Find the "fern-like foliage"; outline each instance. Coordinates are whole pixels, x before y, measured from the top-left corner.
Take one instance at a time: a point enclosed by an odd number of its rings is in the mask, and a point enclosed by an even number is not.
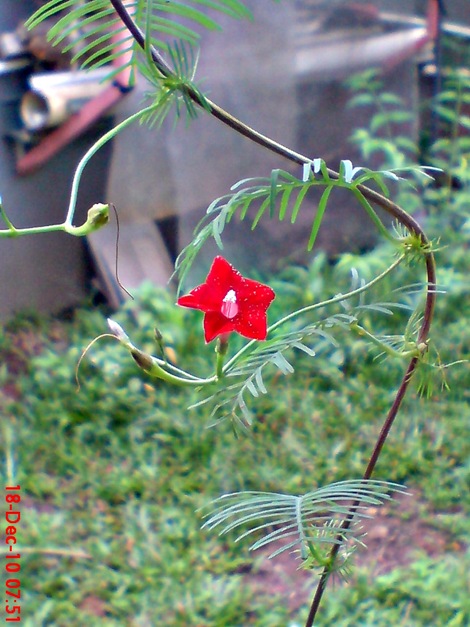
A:
[[[119,72],[128,66],[136,70],[138,46],[117,15],[109,0],[49,0],[27,22],[28,28],[33,28],[47,19],[53,18],[57,20],[47,35],[53,45],[62,45],[64,52],[75,51],[72,62],[77,63],[83,68],[95,68],[110,64],[121,57],[126,60],[119,68]],[[196,29],[201,27],[212,30],[220,28],[217,21],[208,15],[208,11],[224,13],[234,18],[251,18],[251,12],[238,0],[126,0],[124,4],[137,26],[146,34],[148,47],[152,45],[161,51],[167,51],[169,45],[176,41],[196,45],[200,36]],[[120,46],[116,47],[116,39],[120,39]],[[115,73],[110,67],[110,77]]]
[[[347,326],[353,318],[339,314],[317,323],[306,326],[297,331],[282,333],[262,343],[254,343],[249,347],[253,349],[243,360],[227,370],[223,383],[214,393],[192,406],[192,408],[207,404],[213,406],[209,417],[216,423],[226,419],[237,422],[240,426],[245,427],[252,423],[252,414],[247,402],[247,395],[256,398],[268,392],[264,379],[265,374],[269,367],[276,368],[284,375],[292,374],[294,370],[290,354],[294,348],[314,357],[328,346],[336,346],[336,342],[333,336],[325,329],[335,324]]]
[[[340,304],[343,311],[322,318],[303,326],[297,318],[299,314],[302,320],[302,310],[285,319],[288,323],[275,330],[275,333],[264,342],[250,342],[235,358],[228,362],[224,370],[225,376],[210,395],[190,407],[193,408],[208,404],[211,408],[210,417],[214,424],[227,419],[245,428],[252,423],[252,412],[248,405],[248,398],[256,398],[268,392],[265,376],[276,368],[283,376],[295,373],[291,354],[295,350],[299,350],[313,358],[339,347],[333,333],[340,329],[349,331],[355,328],[363,316],[368,317],[371,313],[393,315],[393,309],[402,308],[410,311],[410,306],[403,303],[365,303],[361,292],[353,305],[350,295],[338,295],[331,300]],[[371,336],[372,345],[377,353],[376,344],[382,348],[379,357],[383,352],[387,357],[387,348],[392,348],[398,352],[408,350],[415,346],[414,340],[417,332],[416,317],[413,313],[404,336]],[[351,293],[356,293],[359,285],[364,291],[367,286],[354,275]]]
[[[398,493],[406,493],[404,487],[398,484],[379,481],[350,480],[332,484],[300,496],[295,495],[252,491],[228,494],[216,499],[205,507],[210,511],[203,516],[207,519],[202,527],[212,530],[218,528],[220,536],[234,530],[243,529],[236,542],[253,534],[257,535],[264,534],[249,547],[251,551],[276,543],[276,548],[269,554],[270,559],[286,551],[297,550],[310,568],[323,567],[327,564],[329,550],[333,544],[347,544],[351,550],[359,543],[363,545],[360,521],[371,518],[369,506],[376,506],[392,499],[392,495]],[[342,529],[342,524],[351,517],[351,523],[346,529]],[[350,513],[353,504],[354,512]]]
[[[383,193],[388,195],[388,190],[383,178],[399,179],[393,171],[382,171],[378,172],[362,167],[354,167],[349,160],[342,161],[340,165],[339,178],[331,178],[323,159],[315,159],[304,165],[303,177],[299,179],[288,172],[278,169],[272,171],[270,177],[262,177],[243,179],[231,187],[231,192],[213,201],[206,210],[206,214],[197,226],[192,242],[180,253],[175,266],[180,279],[180,285],[184,280],[188,271],[205,242],[212,236],[219,247],[223,249],[222,233],[236,213],[240,219],[246,219],[249,208],[256,207],[256,214],[251,218],[253,230],[267,212],[271,218],[277,213],[278,220],[283,221],[289,216],[290,222],[295,223],[307,193],[313,187],[324,187],[311,228],[306,249],[311,250],[314,246],[331,193],[335,187],[350,189],[360,198],[373,221],[384,228],[374,210],[357,189],[358,185],[370,180],[374,181]]]

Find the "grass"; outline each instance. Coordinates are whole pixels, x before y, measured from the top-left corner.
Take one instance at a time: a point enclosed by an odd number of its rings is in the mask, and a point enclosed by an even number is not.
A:
[[[114,342],[104,340],[94,346],[80,368],[81,391],[77,391],[74,372],[82,348],[97,334],[106,331],[103,313],[83,309],[68,323],[21,320],[6,327],[0,348],[5,361],[1,378],[9,395],[2,398],[2,454],[6,470],[3,483],[21,484],[22,514],[18,529],[21,550],[22,624],[26,626],[150,625],[222,627],[303,625],[308,606],[289,607],[289,596],[306,582],[290,567],[283,585],[273,594],[256,569],[276,569],[276,560],[267,565],[247,548],[249,543],[201,531],[200,507],[221,494],[242,489],[301,493],[335,480],[361,477],[370,450],[401,375],[402,363],[377,364],[362,343],[344,336],[339,347],[322,358],[296,357],[294,375],[268,377],[270,393],[256,402],[254,429],[235,438],[229,421],[208,430],[204,407],[190,411],[186,408],[199,397],[195,391],[178,390],[141,377],[129,356]],[[381,459],[376,478],[404,483],[418,495],[421,521],[445,539],[439,554],[411,553],[406,565],[372,578],[373,554],[353,570],[349,585],[338,584],[326,596],[318,625],[405,626],[449,625],[462,626],[470,623],[467,576],[469,561],[464,548],[470,530],[468,485],[469,471],[467,365],[449,370],[450,392],[442,393],[437,387],[428,401],[413,392],[406,402]],[[175,308],[171,294],[144,285],[133,305],[127,305],[115,316],[138,345],[154,353],[153,330],[156,323],[183,366],[203,375],[211,370],[212,348],[203,349],[197,313]],[[319,257],[309,269],[288,269],[277,285],[276,308],[301,306],[311,291],[324,294],[346,274],[341,264],[332,269]],[[465,296],[450,293],[451,311],[440,305],[446,331],[441,355],[468,353],[470,335],[460,315]],[[407,526],[407,508],[399,506],[390,515],[400,521],[397,552],[419,540]],[[308,600],[316,577],[311,575],[303,599]]]

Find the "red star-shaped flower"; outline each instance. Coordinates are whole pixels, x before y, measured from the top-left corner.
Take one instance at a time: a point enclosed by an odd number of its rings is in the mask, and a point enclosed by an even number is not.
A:
[[[181,306],[200,310],[205,313],[203,324],[206,344],[218,336],[227,334],[234,331],[249,339],[264,340],[267,335],[267,310],[275,296],[274,291],[268,286],[253,280],[246,278],[222,257],[218,256],[214,260],[205,282],[195,288],[188,294],[179,298],[177,304]]]

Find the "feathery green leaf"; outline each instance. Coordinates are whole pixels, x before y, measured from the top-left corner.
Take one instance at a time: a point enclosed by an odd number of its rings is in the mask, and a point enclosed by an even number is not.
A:
[[[252,491],[228,494],[213,501],[203,509],[210,509],[202,528],[213,530],[220,527],[220,535],[248,526],[247,530],[241,531],[236,540],[239,541],[252,534],[269,531],[250,546],[250,551],[282,541],[281,548],[277,547],[268,557],[272,558],[288,550],[297,549],[305,557],[310,557],[310,565],[324,567],[322,556],[326,557],[328,550],[333,544],[360,543],[363,536],[359,524],[364,519],[371,518],[370,507],[380,505],[392,499],[395,493],[406,493],[404,487],[398,484],[379,481],[350,480],[332,484],[300,496],[295,495]],[[351,517],[353,522],[345,529],[340,526]],[[354,503],[354,513],[350,512]]]

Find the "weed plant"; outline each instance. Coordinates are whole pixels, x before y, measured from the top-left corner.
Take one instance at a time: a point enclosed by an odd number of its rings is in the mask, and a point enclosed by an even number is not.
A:
[[[251,430],[234,438],[233,428],[248,422],[240,392],[233,407],[243,415],[238,421],[221,420],[212,430],[199,390],[192,384],[182,390],[144,374],[116,343],[94,342],[78,371],[81,387],[77,392],[76,371],[82,348],[103,331],[104,317],[99,311],[79,310],[70,324],[32,327],[26,320],[5,331],[0,349],[14,369],[2,368],[2,383],[16,395],[2,398],[3,453],[7,478],[21,484],[23,509],[20,533],[24,625],[161,625],[248,626],[312,625],[315,601],[308,609],[309,589],[296,608],[289,607],[289,593],[312,583],[285,567],[287,581],[275,595],[263,581],[264,549],[254,562],[242,534],[252,533],[256,543],[273,527],[271,522],[253,531],[244,517],[220,536],[200,529],[208,499],[241,491],[256,491],[296,499],[328,484],[325,507],[335,500],[334,483],[356,477],[364,487],[373,470],[392,484],[406,485],[413,496],[399,495],[389,515],[399,521],[393,547],[408,554],[402,565],[377,575],[371,565],[342,569],[350,584],[338,583],[325,600],[315,625],[465,625],[470,622],[465,545],[469,529],[468,373],[467,358],[470,338],[464,314],[468,307],[468,140],[459,130],[469,124],[460,107],[469,99],[466,73],[453,72],[434,107],[449,126],[428,148],[427,156],[445,172],[444,185],[414,191],[409,187],[398,200],[411,209],[423,208],[431,237],[440,237],[439,291],[447,290],[436,309],[439,327],[435,343],[427,338],[434,305],[434,246],[411,215],[365,184],[386,192],[384,179],[398,180],[394,169],[411,166],[419,151],[406,138],[393,137],[393,125],[409,118],[397,98],[386,94],[377,77],[354,78],[355,106],[377,106],[369,128],[354,134],[366,156],[377,150],[385,153],[384,173],[354,167],[346,159],[336,174],[320,159],[310,160],[263,137],[231,117],[204,96],[194,82],[191,30],[161,20],[148,3],[136,3],[133,17],[122,2],[97,0],[87,3],[50,1],[32,20],[38,22],[62,8],[71,9],[50,35],[58,42],[89,12],[104,10],[100,17],[120,16],[129,32],[132,50],[144,49],[137,65],[157,89],[156,101],[122,125],[141,118],[157,126],[172,107],[191,118],[199,108],[304,168],[301,180],[277,169],[269,177],[239,182],[228,196],[213,202],[192,246],[182,253],[177,266],[183,276],[206,238],[220,239],[225,225],[238,211],[243,218],[252,202],[259,201],[253,228],[265,213],[295,219],[309,186],[324,188],[308,242],[312,248],[333,188],[342,186],[354,194],[387,242],[365,256],[344,255],[333,264],[319,253],[307,268],[289,267],[278,277],[264,277],[278,295],[271,311],[274,319],[297,311],[288,334],[274,334],[273,347],[281,348],[249,384]],[[158,354],[154,325],[165,340],[167,361],[157,358],[158,372],[203,375],[213,363],[213,353],[200,351],[201,338],[193,326],[194,314],[174,306],[174,294],[145,285],[115,316],[114,335],[126,345],[118,329],[124,328],[143,355]],[[355,504],[342,519],[332,518],[314,538],[306,537],[293,561],[323,572],[321,583],[335,572],[336,549],[341,556],[350,530],[348,519],[366,512]],[[120,129],[104,136],[80,163],[74,181],[70,207],[63,224],[44,227],[80,236],[104,225],[109,207],[97,204],[82,227],[71,226],[80,176],[89,158]],[[389,408],[402,408],[384,447],[370,450]],[[375,201],[398,219],[395,235],[388,232],[371,207]],[[236,0],[201,3],[242,17],[244,7]],[[425,308],[413,264],[425,261],[428,279]],[[421,366],[404,401],[409,379],[403,377],[403,356],[411,353],[409,376],[419,361]],[[301,315],[314,299],[322,322],[309,327]],[[424,552],[421,535],[433,531],[441,541],[440,550]],[[181,13],[204,27],[212,24],[202,11],[183,8]],[[35,229],[15,229],[2,208],[6,237],[39,232]],[[169,45],[153,37],[163,26],[184,43]],[[395,272],[377,279],[400,249],[407,262],[390,266]],[[333,297],[342,314],[320,316]],[[379,501],[366,501],[373,492],[360,495],[370,514]],[[84,65],[107,61],[105,48]],[[418,510],[420,523],[414,534],[408,529]],[[352,290],[360,301],[340,297]],[[233,344],[239,355],[244,356],[244,344]],[[331,512],[341,514],[341,504],[335,502]],[[320,551],[322,540],[334,550]],[[367,301],[360,300],[368,280]],[[315,337],[315,349],[303,341]],[[208,400],[219,402],[218,389]],[[232,370],[243,379],[247,372]]]

